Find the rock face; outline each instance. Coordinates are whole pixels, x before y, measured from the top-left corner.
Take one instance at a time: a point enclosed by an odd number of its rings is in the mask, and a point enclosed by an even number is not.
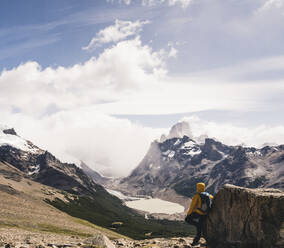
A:
[[[232,247],[237,248],[273,248],[284,247],[284,192],[276,189],[249,189],[226,184],[216,195],[213,202],[213,206],[212,210],[209,214],[206,223],[206,235],[209,248],[228,248]]]
[[[184,121],[180,122],[179,122],[172,127],[168,136],[167,139],[176,138],[182,138],[183,136],[187,136],[191,138],[193,137],[190,127],[188,122]]]
[[[144,158],[131,174],[118,183],[116,189],[126,193],[140,195],[148,195],[161,198],[167,194],[178,199],[177,196],[192,197],[195,193],[196,183],[203,182],[207,185],[207,191],[214,195],[222,186],[227,183],[249,188],[269,188],[284,189],[284,145],[272,147],[268,146],[258,149],[253,147],[233,146],[226,145],[213,139],[206,138],[204,143],[200,143],[187,136],[180,138],[174,138],[168,139],[162,142],[154,141]]]
[[[17,135],[16,130],[15,132],[14,128],[9,128],[11,129],[7,129],[3,130],[3,132],[4,134]]]
[[[33,180],[52,187],[76,194],[92,195],[97,191],[104,191],[104,189],[99,185],[95,183],[79,168],[74,164],[62,163],[55,157],[47,151],[39,150],[40,152],[34,152],[25,151],[21,150],[9,145],[2,145],[0,148],[0,161],[6,162],[12,165],[26,174],[26,176]]]

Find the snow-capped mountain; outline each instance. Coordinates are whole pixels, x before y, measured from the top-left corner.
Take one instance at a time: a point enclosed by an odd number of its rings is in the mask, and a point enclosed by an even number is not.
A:
[[[267,146],[260,149],[251,147],[235,146],[228,146],[213,139],[206,138],[204,143],[200,143],[187,136],[170,138],[163,141],[154,141],[151,145],[147,153],[136,169],[127,177],[120,181],[116,188],[132,194],[142,194],[156,196],[166,198],[176,198],[180,195],[190,197],[195,193],[195,186],[197,182],[204,182],[207,186],[207,190],[212,193],[216,193],[221,186],[227,183],[251,188],[262,187],[268,187],[284,189],[284,145],[276,146]]]
[[[169,139],[176,138],[182,138],[185,136],[190,137],[188,138],[193,139],[197,142],[200,143],[204,143],[205,139],[209,137],[205,134],[201,135],[197,137],[193,136],[193,134],[191,130],[189,122],[185,121],[180,121],[174,125],[170,130],[168,135],[164,134],[162,134],[160,138],[160,142],[163,142]]]
[[[12,146],[20,150],[32,153],[39,153],[43,152],[42,150],[32,144],[31,142],[24,139],[17,135],[16,131],[12,128],[7,127],[9,126],[0,125],[0,146]]]
[[[60,162],[57,158],[47,151],[41,149],[30,142],[17,135],[17,134],[13,128],[9,128],[5,126],[0,126],[0,161],[8,163],[25,173],[27,177],[31,179],[46,185],[73,193],[92,194],[98,190],[105,190],[100,186],[93,182],[83,171],[74,164],[64,163]]]

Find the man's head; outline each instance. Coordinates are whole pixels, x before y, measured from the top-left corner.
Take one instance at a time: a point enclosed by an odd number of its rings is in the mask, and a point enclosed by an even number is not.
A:
[[[205,184],[203,183],[197,183],[197,193],[200,193],[205,191]]]

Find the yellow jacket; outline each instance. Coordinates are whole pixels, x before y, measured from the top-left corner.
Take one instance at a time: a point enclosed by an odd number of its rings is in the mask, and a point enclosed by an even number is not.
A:
[[[197,208],[201,208],[202,203],[201,198],[199,194],[200,193],[205,191],[205,184],[203,183],[197,183],[197,192],[192,199],[190,206],[188,210],[187,215],[189,215],[194,212],[195,212],[201,215],[205,215],[205,213],[204,213]],[[210,198],[213,199],[213,197],[214,196],[210,195]]]

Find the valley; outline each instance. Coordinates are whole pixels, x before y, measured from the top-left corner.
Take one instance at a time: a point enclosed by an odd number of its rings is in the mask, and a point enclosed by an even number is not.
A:
[[[193,227],[183,221],[197,182],[202,181],[206,183],[208,191],[215,194],[223,187],[224,183],[229,183],[250,188],[261,188],[272,187],[283,190],[283,162],[284,146],[265,147],[260,149],[235,146],[227,146],[213,139],[205,138],[204,143],[196,141],[180,132],[177,137],[152,142],[149,150],[141,162],[128,177],[117,179],[105,178],[85,164],[80,168],[74,164],[63,163],[50,153],[39,148],[30,142],[22,138],[12,129],[1,130],[0,159],[0,225],[2,242],[7,243],[11,237],[9,233],[13,232],[13,245],[22,242],[53,244],[58,247],[66,245],[77,247],[89,243],[88,239],[100,234],[109,238],[112,245],[120,247],[147,246],[167,247],[167,244],[186,247],[190,247],[191,237],[195,232]]]
[[[5,194],[2,199],[9,213],[5,212],[1,220],[5,226],[19,226],[25,229],[25,225],[32,226],[36,229],[38,225],[45,229],[52,231],[53,229],[72,234],[73,231],[65,227],[51,227],[48,221],[58,223],[49,218],[49,211],[41,211],[46,218],[37,217],[43,224],[33,224],[33,221],[29,221],[32,215],[30,214],[27,220],[21,219],[23,216],[21,210],[13,208],[13,206],[21,206],[21,198],[14,198],[18,195],[18,191],[27,190],[25,201],[32,206],[30,208],[37,203],[42,206],[50,208],[78,219],[83,222],[87,221],[87,226],[97,225],[106,230],[114,231],[118,235],[125,235],[131,238],[142,239],[146,238],[145,234],[150,233],[152,237],[173,237],[178,235],[187,236],[193,233],[193,229],[189,226],[182,222],[167,220],[158,220],[152,219],[146,220],[144,215],[124,205],[120,199],[110,194],[100,185],[92,181],[83,171],[74,164],[62,163],[51,154],[38,148],[30,142],[23,139],[14,132],[11,134],[2,132],[2,138],[8,136],[10,142],[0,145],[0,158],[3,168],[0,173],[3,177],[3,183],[1,184],[0,191],[13,196],[14,203],[5,200]],[[14,140],[20,140],[23,145],[28,149],[22,150],[14,146]],[[9,215],[13,213],[18,214],[21,218],[10,218]],[[74,225],[68,223],[68,226],[73,226],[76,231],[80,234],[81,230]],[[115,222],[123,223],[118,227],[112,227]],[[83,232],[83,236],[93,235]],[[29,185],[35,185],[35,187],[29,187]],[[33,203],[29,203],[31,199]]]

